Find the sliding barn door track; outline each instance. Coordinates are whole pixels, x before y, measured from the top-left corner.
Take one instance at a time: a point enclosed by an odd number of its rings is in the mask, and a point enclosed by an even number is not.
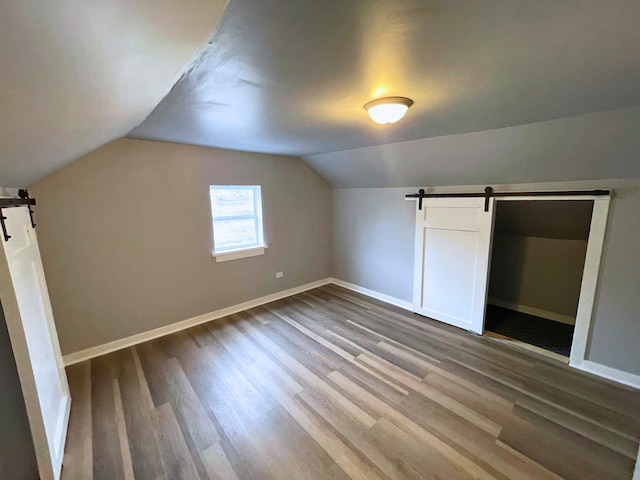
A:
[[[19,198],[0,198],[0,222],[2,229],[4,241],[9,241],[11,237],[8,232],[5,222],[6,218],[2,212],[3,209],[16,207],[27,206],[29,213],[32,227],[34,228],[37,226],[34,222],[34,213],[31,207],[32,206],[36,205],[36,200],[29,197],[29,192],[25,189],[21,189],[19,192]]]
[[[422,202],[424,198],[438,198],[485,197],[485,212],[489,212],[489,206],[490,198],[495,197],[531,197],[536,196],[540,197],[575,196],[611,196],[611,190],[598,189],[594,190],[570,190],[548,191],[534,191],[512,192],[498,192],[494,191],[493,187],[487,186],[483,192],[444,193],[426,193],[424,189],[420,189],[417,193],[404,195],[406,199],[418,198],[418,209],[422,211]]]

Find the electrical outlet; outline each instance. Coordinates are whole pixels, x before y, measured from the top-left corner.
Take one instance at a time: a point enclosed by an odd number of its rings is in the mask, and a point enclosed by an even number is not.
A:
[[[275,275],[276,278],[282,278],[284,276],[284,272],[280,271],[282,272],[277,272]]]

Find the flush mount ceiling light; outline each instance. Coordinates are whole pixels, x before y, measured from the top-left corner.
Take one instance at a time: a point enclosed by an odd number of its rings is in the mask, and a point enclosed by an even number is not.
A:
[[[404,97],[385,97],[369,102],[363,106],[368,113],[374,122],[381,124],[391,124],[396,122],[402,118],[413,103],[411,99]]]

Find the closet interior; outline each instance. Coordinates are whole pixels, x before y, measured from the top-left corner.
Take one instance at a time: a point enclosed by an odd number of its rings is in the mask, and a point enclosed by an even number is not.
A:
[[[594,202],[590,200],[496,200],[495,224],[492,249],[488,298],[485,322],[485,334],[510,341],[562,360],[568,360],[571,350]]]

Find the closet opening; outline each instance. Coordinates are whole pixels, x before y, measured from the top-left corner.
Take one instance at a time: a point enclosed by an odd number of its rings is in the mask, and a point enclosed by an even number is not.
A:
[[[495,221],[491,254],[487,305],[484,330],[486,335],[519,345],[565,362],[569,361],[573,342],[595,200],[523,200],[501,199],[495,202]]]

